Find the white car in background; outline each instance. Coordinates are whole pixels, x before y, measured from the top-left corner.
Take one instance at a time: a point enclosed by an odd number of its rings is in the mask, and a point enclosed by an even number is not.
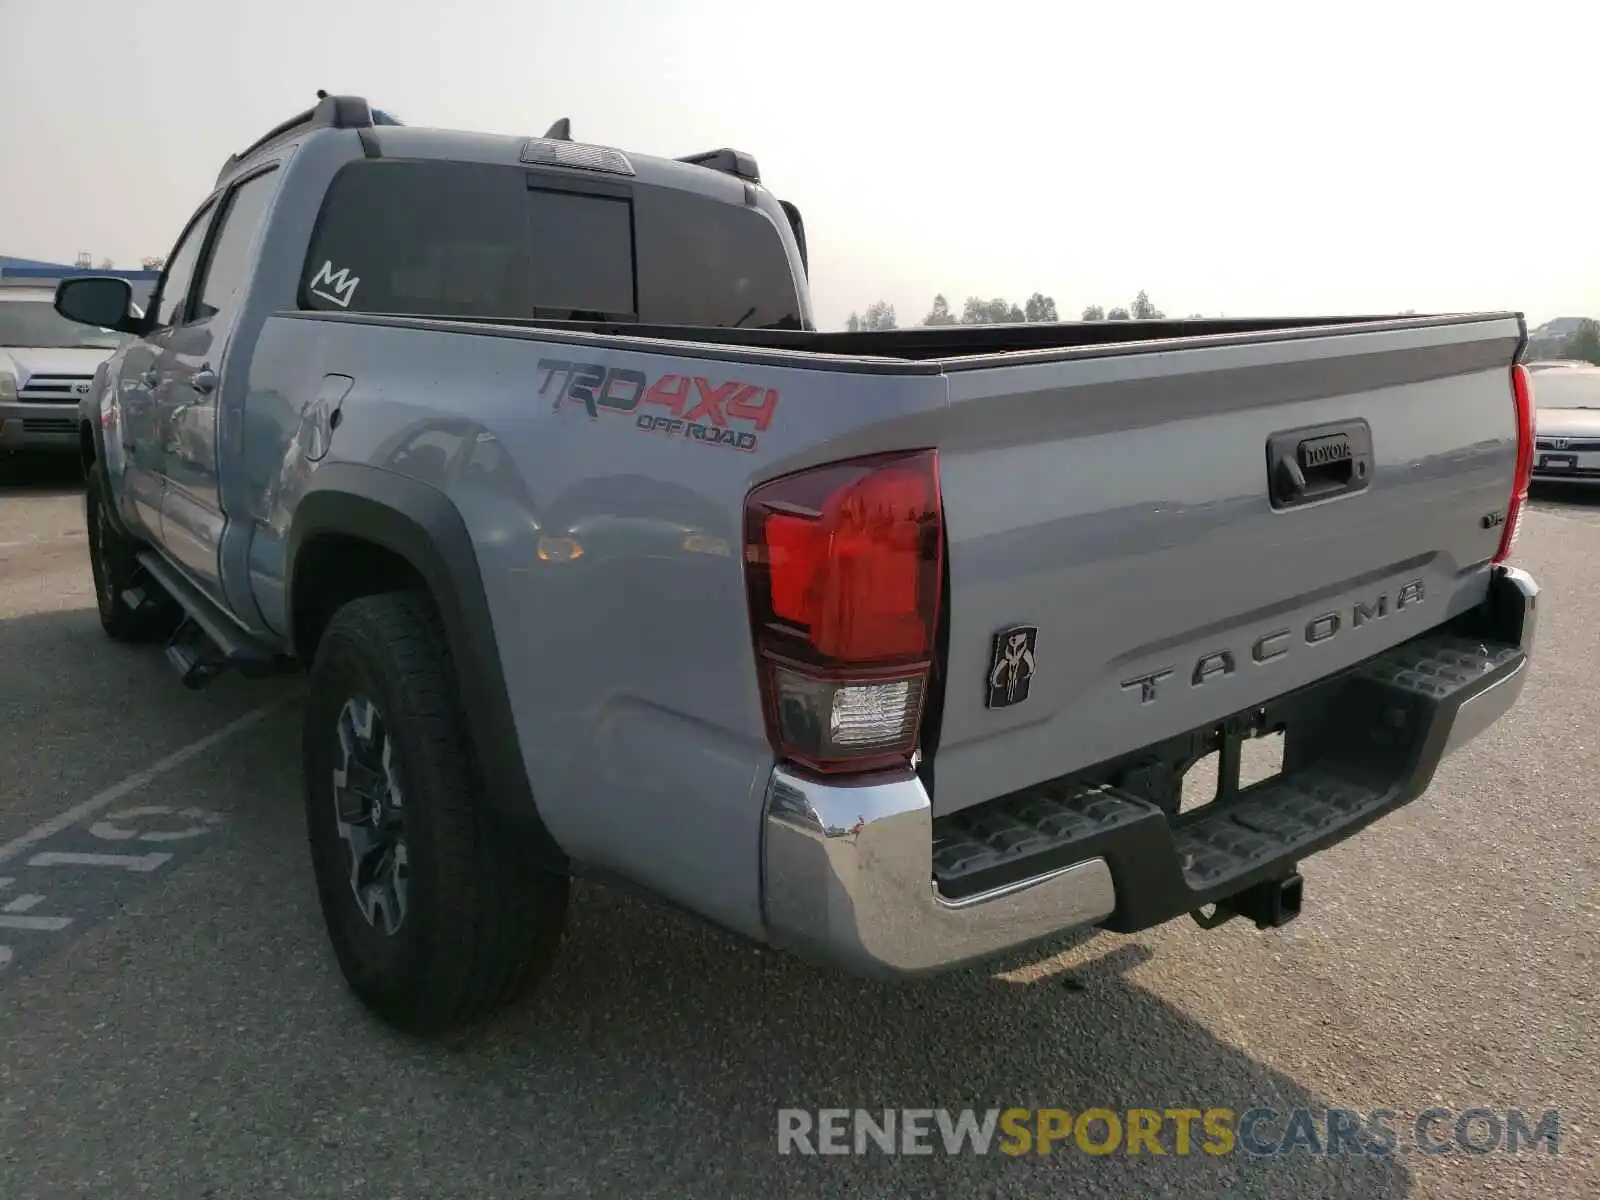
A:
[[[54,286],[0,285],[0,456],[16,450],[77,450],[78,402],[89,392],[95,371],[126,339],[126,335],[73,323],[53,310]]]
[[[1536,403],[1536,431],[1533,473],[1534,480],[1600,483],[1600,367],[1563,362],[1540,369],[1545,364],[1530,364]]]

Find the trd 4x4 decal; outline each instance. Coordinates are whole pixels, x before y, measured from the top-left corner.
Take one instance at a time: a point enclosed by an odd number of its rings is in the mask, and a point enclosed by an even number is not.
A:
[[[769,428],[779,403],[779,392],[734,380],[715,385],[705,377],[665,374],[651,382],[643,372],[627,368],[545,359],[536,365],[543,378],[538,395],[551,397],[552,410],[559,410],[566,404],[581,405],[591,419],[597,419],[602,411],[633,416],[637,429],[709,445],[719,445],[746,452],[755,451],[759,434]]]

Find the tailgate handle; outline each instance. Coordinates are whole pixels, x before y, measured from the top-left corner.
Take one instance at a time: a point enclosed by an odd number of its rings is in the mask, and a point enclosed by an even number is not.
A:
[[[1371,430],[1364,419],[1281,432],[1268,438],[1267,451],[1269,493],[1273,508],[1283,509],[1363,491],[1370,483],[1372,472]]]

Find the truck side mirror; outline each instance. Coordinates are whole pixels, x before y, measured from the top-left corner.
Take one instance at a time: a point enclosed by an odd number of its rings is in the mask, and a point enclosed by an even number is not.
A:
[[[101,276],[67,279],[57,285],[53,306],[59,314],[78,323],[129,333],[140,333],[143,320],[133,315],[132,290],[128,281],[118,278]]]

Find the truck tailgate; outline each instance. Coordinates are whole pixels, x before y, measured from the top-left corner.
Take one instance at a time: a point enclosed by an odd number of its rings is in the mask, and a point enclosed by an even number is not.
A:
[[[1522,334],[1519,318],[1495,316],[1250,340],[1246,343],[1098,350],[1024,360],[947,361],[950,406],[939,446],[949,571],[947,676],[936,758],[935,810],[945,813],[1074,771],[1220,719],[1337,671],[1436,625],[1482,599],[1513,486],[1517,429],[1510,371]],[[1296,493],[1295,468],[1274,465],[1273,451],[1294,460],[1305,487]]]

